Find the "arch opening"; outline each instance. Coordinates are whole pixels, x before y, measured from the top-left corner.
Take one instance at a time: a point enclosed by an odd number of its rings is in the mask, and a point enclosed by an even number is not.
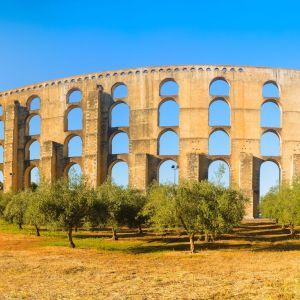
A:
[[[269,192],[272,187],[275,187],[279,185],[280,181],[280,168],[278,164],[272,161],[266,161],[261,164],[260,169],[260,189],[259,187],[260,195],[260,199],[268,192]]]
[[[75,107],[70,110],[67,115],[67,129],[70,130],[82,130],[82,109],[79,107]]]
[[[158,151],[159,155],[178,155],[179,153],[179,139],[178,134],[171,130],[168,130],[166,131],[160,135],[159,140],[159,147]]]
[[[81,137],[77,136],[74,136],[70,138],[67,145],[68,147],[68,157],[81,157],[82,155],[82,141]]]
[[[169,159],[161,163],[159,167],[159,184],[178,184],[179,178],[179,168],[177,162],[173,160]]]
[[[28,127],[29,136],[37,135],[41,134],[40,133],[41,120],[39,115],[35,115],[30,118],[28,126],[29,128]]]
[[[228,104],[224,99],[220,98],[212,101],[209,107],[209,126],[230,126],[230,108]]]
[[[213,80],[210,85],[209,92],[211,96],[229,96],[230,91],[230,87],[227,81],[223,78],[217,78]]]
[[[113,137],[111,141],[111,154],[128,154],[129,152],[129,140],[128,135],[124,132],[117,132]]]
[[[0,121],[0,140],[4,140],[4,122],[2,121]]]
[[[230,138],[228,134],[224,131],[222,130],[215,130],[209,137],[208,148],[209,155],[230,155]]]
[[[120,102],[113,106],[112,110],[111,111],[111,127],[129,127],[130,112],[129,107],[126,103],[124,103]]]
[[[0,190],[3,190],[4,188],[4,176],[3,171],[0,170]]]
[[[71,186],[74,185],[76,185],[80,183],[82,176],[82,172],[81,168],[79,164],[72,164],[70,168],[68,170],[67,175],[68,181]]]
[[[274,132],[270,131],[266,131],[268,132],[263,133],[261,137],[260,146],[260,150],[261,156],[280,156],[280,139],[278,135]]]
[[[280,124],[281,114],[279,106],[275,103],[271,101],[266,101],[261,107],[261,127],[278,128],[280,128]]]
[[[4,148],[1,144],[0,149],[0,162],[1,164],[4,163]]]
[[[126,162],[122,161],[115,162],[111,169],[111,176],[112,182],[119,186],[123,187],[127,187],[128,186],[129,178],[128,164]]]
[[[178,126],[179,124],[179,107],[176,101],[175,101],[171,99],[163,102],[159,107],[159,126]]]
[[[35,97],[31,99],[29,103],[29,110],[31,111],[35,110],[39,110],[40,108],[40,99],[39,97]]]
[[[266,82],[263,86],[262,90],[262,94],[264,98],[279,98],[279,89],[276,83],[277,82],[269,81],[271,82]]]
[[[39,160],[40,158],[40,143],[37,141],[35,141],[31,143],[29,147],[29,160]]]
[[[113,88],[112,91],[112,95],[114,99],[123,98],[129,97],[128,96],[128,90],[127,86],[123,83],[118,83],[120,84],[116,84]]]
[[[160,96],[171,96],[178,95],[179,89],[179,87],[177,83],[172,79],[167,79],[161,83],[160,90]]]
[[[226,187],[229,187],[230,183],[230,172],[228,164],[222,160],[215,160],[209,164],[208,173],[208,180],[213,183]]]
[[[75,90],[71,90],[71,93],[70,91],[67,97],[67,102],[70,103],[76,103],[81,102],[82,98],[82,92],[78,89],[73,89]]]
[[[30,171],[29,176],[29,181],[30,187],[34,189],[35,188],[40,184],[40,172],[38,168],[37,167],[33,167]]]

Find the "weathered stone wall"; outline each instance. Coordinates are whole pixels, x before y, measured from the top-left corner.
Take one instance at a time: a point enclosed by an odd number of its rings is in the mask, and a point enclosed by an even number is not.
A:
[[[159,95],[160,85],[167,79],[174,79],[179,86],[179,94],[175,98],[180,108],[180,125],[173,130],[178,133],[180,140],[180,151],[178,156],[172,158],[178,162],[180,178],[202,179],[207,177],[208,163],[217,158],[225,160],[230,166],[231,182],[241,187],[248,194],[252,201],[248,209],[248,217],[257,216],[257,207],[259,191],[259,168],[262,161],[271,160],[277,162],[280,168],[281,178],[285,180],[291,180],[292,176],[300,173],[299,157],[300,153],[300,71],[294,70],[248,67],[214,66],[166,66],[168,67],[144,68],[105,72],[67,78],[42,83],[0,93],[0,103],[5,111],[2,118],[5,124],[4,153],[4,163],[0,166],[4,174],[4,187],[6,191],[12,188],[16,190],[28,185],[28,174],[34,166],[38,166],[44,176],[52,180],[64,175],[73,162],[79,163],[94,185],[98,185],[104,181],[115,161],[123,160],[129,163],[129,184],[142,189],[158,176],[158,168],[161,162],[170,157],[158,156],[158,137],[166,129],[158,126],[158,108],[164,98]],[[216,129],[208,124],[208,109],[213,97],[209,93],[210,83],[217,78],[223,78],[230,84],[230,93],[227,98],[231,111],[231,126],[224,128],[231,138],[231,155],[211,158],[208,153],[208,140],[210,133]],[[262,95],[263,84],[268,81],[275,81],[280,89],[280,98],[276,100],[281,110],[281,128],[276,130],[280,137],[281,153],[280,157],[260,157],[260,137],[266,129],[260,127],[260,109],[265,100]],[[122,100],[130,106],[130,127],[122,129],[129,134],[130,150],[128,155],[109,155],[109,142],[116,129],[109,128],[110,109],[114,102],[111,96],[112,88],[120,82],[128,86],[128,97]],[[41,100],[41,107],[38,113],[41,118],[41,135],[33,137],[41,143],[41,157],[39,161],[29,161],[25,151],[30,139],[26,128],[30,114],[27,101],[37,95]],[[78,105],[83,109],[83,129],[75,132],[66,131],[66,113],[75,104],[68,104],[67,95],[74,89],[82,90],[83,100]],[[74,133],[79,135],[83,142],[83,153],[81,158],[68,158],[66,154],[66,143]]]

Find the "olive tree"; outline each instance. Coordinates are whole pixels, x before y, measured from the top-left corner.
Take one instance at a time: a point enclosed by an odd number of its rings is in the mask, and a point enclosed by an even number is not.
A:
[[[51,187],[50,183],[42,181],[38,187],[34,190],[29,190],[28,193],[27,205],[25,213],[25,218],[26,224],[29,224],[35,227],[36,232],[36,236],[40,236],[40,227],[46,225],[47,221],[48,211],[46,210],[47,206],[47,201],[51,201]]]
[[[144,207],[146,203],[146,195],[142,192],[136,189],[128,188],[124,191],[125,193],[121,206],[120,218],[122,222],[122,223],[130,228],[138,228],[138,234],[143,234],[142,227],[145,223],[147,218],[146,217],[142,212]]]
[[[27,208],[28,202],[28,197],[30,192],[27,190],[25,190],[12,195],[11,199],[7,204],[3,212],[3,216],[6,221],[17,224],[20,229],[24,228],[22,227],[25,223],[25,213]]]
[[[296,232],[295,230],[295,226],[300,224],[300,182],[299,177],[293,180],[292,184],[290,184],[283,182],[280,186],[272,188],[261,200],[260,209],[263,216],[270,218],[275,218],[278,223],[285,227],[289,227],[291,237],[294,237]]]
[[[80,228],[83,224],[89,212],[89,206],[88,206],[90,197],[93,197],[93,193],[87,182],[84,178],[75,181],[69,182],[66,180],[59,180],[52,185],[49,198],[43,205],[43,209],[46,213],[47,221],[57,227],[62,228],[67,232],[70,247],[75,249],[75,245],[73,241],[73,232],[74,228]]]
[[[166,185],[160,186],[155,184],[151,186],[148,192],[148,202],[144,210],[145,214],[149,216],[150,223],[161,229],[166,228],[172,228],[180,227],[184,229],[189,236],[190,250],[193,254],[195,251],[195,235],[205,233],[207,238],[210,234],[213,238],[217,233],[222,233],[226,232],[241,221],[244,215],[245,209],[245,204],[247,200],[240,192],[232,189],[227,189],[206,181],[196,182],[198,181],[185,181],[180,183],[178,187],[174,185]]]

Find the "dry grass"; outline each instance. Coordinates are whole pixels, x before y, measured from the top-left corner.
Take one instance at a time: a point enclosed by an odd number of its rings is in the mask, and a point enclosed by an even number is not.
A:
[[[79,233],[76,240],[80,246],[85,237],[94,241],[94,249],[69,249],[60,245],[66,242],[62,237],[37,237],[12,233],[0,233],[0,299],[195,299],[300,299],[300,239],[289,241],[285,231],[270,223],[247,223],[230,235],[225,236],[215,244],[196,243],[199,251],[195,256],[179,249],[188,249],[186,237],[173,235],[163,238],[149,234],[139,238],[126,231],[118,242],[111,242],[105,237],[108,233],[94,233],[88,238],[89,233]],[[111,243],[118,244],[115,248],[110,248]]]

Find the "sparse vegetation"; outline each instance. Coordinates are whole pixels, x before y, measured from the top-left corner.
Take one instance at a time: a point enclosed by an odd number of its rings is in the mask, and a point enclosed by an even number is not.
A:
[[[299,211],[297,207],[300,185],[295,181],[293,185],[274,188],[262,201],[262,212],[275,219],[279,224],[268,221],[258,221],[241,224],[247,199],[238,190],[222,187],[220,183],[198,182],[181,182],[179,186],[153,184],[145,194],[137,190],[120,188],[108,181],[95,190],[82,178],[71,183],[61,180],[51,184],[43,182],[36,188],[14,193],[0,194],[0,253],[0,293],[4,298],[34,298],[37,294],[41,298],[147,298],[246,299],[297,299],[299,294],[300,266],[300,242],[297,230]],[[59,286],[55,284],[62,277],[73,285]],[[197,246],[199,254],[185,256],[189,244],[192,254]],[[66,244],[75,248],[74,237],[78,250],[66,250]],[[142,278],[141,283],[135,278]],[[283,224],[290,227],[284,229]]]
[[[295,226],[300,224],[300,179],[298,178],[294,180],[292,184],[284,183],[277,187],[272,188],[261,200],[261,207],[260,205],[262,215],[269,218],[275,219],[277,223],[281,224],[284,227],[289,227],[291,237],[294,238],[296,233]]]

